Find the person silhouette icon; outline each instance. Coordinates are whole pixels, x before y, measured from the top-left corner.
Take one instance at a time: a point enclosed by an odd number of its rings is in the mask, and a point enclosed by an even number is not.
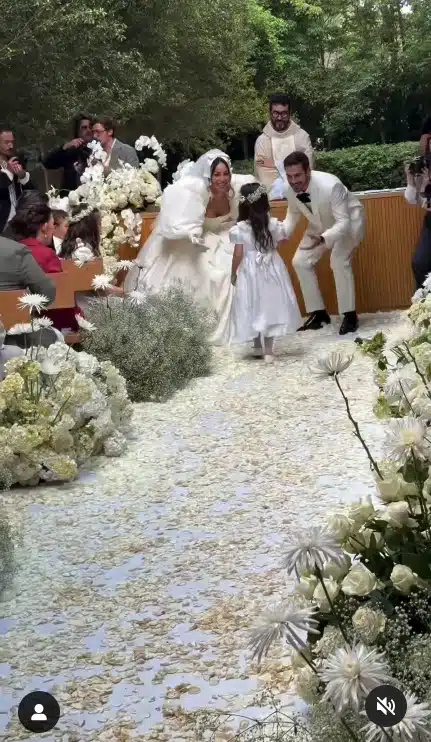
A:
[[[34,707],[34,712],[32,716],[31,717],[31,721],[47,721],[47,716],[43,713],[44,709],[43,705],[41,704],[36,704]]]

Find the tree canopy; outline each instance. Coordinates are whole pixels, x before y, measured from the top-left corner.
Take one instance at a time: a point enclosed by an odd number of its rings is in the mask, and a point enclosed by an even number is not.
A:
[[[65,136],[71,116],[81,109],[118,117],[130,134],[153,133],[164,142],[179,142],[195,151],[259,129],[266,116],[266,97],[273,91],[286,91],[292,96],[297,116],[313,137],[323,137],[327,148],[362,143],[399,141],[417,136],[421,120],[431,101],[431,17],[427,0],[221,0],[73,0],[20,0],[20,4],[0,0],[0,40],[1,110],[23,141],[49,143],[54,137]]]

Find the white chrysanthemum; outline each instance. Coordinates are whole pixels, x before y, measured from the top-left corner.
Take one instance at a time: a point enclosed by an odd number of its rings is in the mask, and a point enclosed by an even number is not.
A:
[[[353,360],[353,356],[346,356],[339,352],[334,351],[325,356],[323,356],[317,359],[315,367],[311,369],[313,373],[320,377],[332,377],[340,374],[349,367]]]
[[[388,377],[384,389],[384,393],[389,402],[401,400],[405,398],[405,395],[418,385],[418,378],[411,364],[403,369],[393,372]]]
[[[106,290],[111,284],[111,277],[105,274],[100,274],[93,277],[92,285],[95,290]]]
[[[250,646],[253,652],[253,658],[257,658],[259,665],[263,657],[267,655],[270,647],[282,638],[293,648],[297,650],[306,647],[308,633],[318,634],[318,623],[314,616],[314,609],[300,607],[293,602],[284,604],[279,603],[272,606],[263,614],[261,625],[252,631]]]
[[[337,540],[333,532],[326,527],[317,526],[307,530],[300,530],[293,535],[292,542],[285,555],[283,565],[289,574],[295,571],[298,573],[313,572],[317,566],[321,570],[325,563],[329,561],[342,564],[344,558],[344,554],[337,542]]]
[[[404,693],[407,703],[407,711],[402,721],[390,728],[390,739],[394,742],[424,742],[431,738],[431,711],[428,704],[418,702],[418,699],[408,691]],[[365,732],[365,742],[387,742],[389,732],[370,722],[365,725],[361,731]],[[364,711],[361,715],[365,715]]]
[[[427,447],[424,439],[425,435],[425,427],[423,423],[413,416],[409,415],[399,419],[394,419],[389,422],[386,437],[386,445],[389,458],[394,461],[403,465],[411,454],[422,460],[426,458],[427,452]]]
[[[18,323],[13,326],[7,330],[7,334],[10,335],[18,335],[31,333],[33,330],[32,324],[28,323]]]
[[[44,316],[36,319],[34,321],[33,325],[35,330],[45,329],[49,328],[53,326],[53,322],[52,321],[49,317]]]
[[[364,699],[375,687],[390,682],[389,668],[383,656],[375,650],[371,650],[360,644],[350,647],[340,648],[331,656],[324,661],[322,669],[319,674],[321,678],[327,685],[323,700],[327,700],[334,704],[338,714],[350,705],[359,710],[360,701]]]
[[[115,268],[116,273],[126,269],[126,271],[130,270],[136,266],[136,262],[129,260],[118,260],[116,265]]]
[[[423,284],[423,288],[426,293],[430,293],[431,291],[431,273],[429,273],[426,278]]]
[[[96,330],[96,326],[92,323],[85,319],[82,315],[76,313],[75,318],[77,323],[80,328],[81,329],[88,332],[92,332]]]
[[[143,303],[144,303],[146,297],[144,293],[140,291],[133,291],[126,295],[132,305],[133,306],[138,306]]]
[[[39,314],[45,306],[45,305],[49,304],[49,299],[45,296],[41,294],[33,293],[26,293],[18,299],[19,308],[24,309],[26,308],[32,311],[37,311]]]

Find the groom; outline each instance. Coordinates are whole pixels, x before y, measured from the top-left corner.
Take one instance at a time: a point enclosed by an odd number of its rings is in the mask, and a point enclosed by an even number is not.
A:
[[[286,194],[288,202],[288,211],[285,223],[289,237],[293,232],[301,217],[305,216],[308,222],[307,229],[293,259],[293,264],[299,280],[307,312],[310,316],[300,330],[316,330],[330,323],[330,318],[325,308],[316,276],[315,267],[327,250],[331,250],[330,266],[334,275],[339,312],[344,315],[340,330],[340,336],[358,330],[358,319],[356,311],[354,278],[351,264],[354,252],[363,237],[365,221],[363,207],[359,200],[347,189],[337,177],[328,173],[311,170],[309,159],[305,153],[297,151],[287,156],[284,161],[284,165],[288,183]]]

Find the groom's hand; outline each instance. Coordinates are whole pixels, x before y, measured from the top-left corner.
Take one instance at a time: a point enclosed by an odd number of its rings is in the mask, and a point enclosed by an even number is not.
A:
[[[300,250],[308,251],[312,250],[320,246],[324,246],[325,245],[325,241],[323,237],[321,236],[317,236],[319,237],[314,238],[310,244],[306,246],[302,246]]]

